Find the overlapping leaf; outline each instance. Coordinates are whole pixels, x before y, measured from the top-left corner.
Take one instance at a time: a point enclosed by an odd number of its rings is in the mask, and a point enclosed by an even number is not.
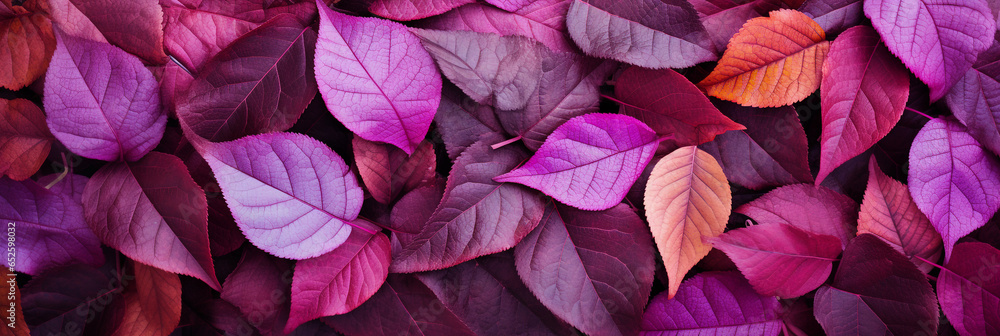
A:
[[[7,4],[0,4],[6,11],[0,15],[0,61],[9,66],[0,68],[0,86],[12,90],[18,90],[26,86],[41,76],[46,71],[56,45],[51,22],[49,18],[39,10],[44,6],[44,0],[28,0],[17,6],[6,8]]]
[[[401,21],[407,21],[425,18],[441,14],[464,4],[473,3],[475,0],[375,0],[370,2],[369,9],[373,14],[389,19]]]
[[[374,143],[355,136],[353,144],[354,155],[359,174],[368,191],[377,202],[388,204],[396,199],[400,194],[413,189],[427,182],[436,177],[436,159],[433,147],[428,141],[421,142],[410,156],[400,149],[383,144]]]
[[[169,335],[176,329],[181,317],[181,283],[178,275],[136,262],[132,262],[131,266],[135,274],[135,283],[128,287],[124,294],[125,307],[124,314],[121,324],[111,335],[116,336],[124,336],[140,334],[154,336],[164,336]]]
[[[24,180],[32,176],[39,169],[46,158],[55,139],[49,130],[45,122],[45,116],[35,104],[25,99],[16,99],[12,100],[0,99],[0,175],[5,175],[15,180]]]
[[[858,0],[807,0],[797,9],[812,18],[828,35],[835,35],[840,33],[847,29],[860,23],[864,16],[862,12],[862,1]]]
[[[760,197],[738,208],[734,211],[747,215],[758,223],[785,223],[815,234],[828,235],[840,238],[843,247],[856,235],[854,225],[858,215],[858,204],[848,197],[821,186],[814,186],[807,184],[795,184],[775,189]]]
[[[443,88],[440,106],[435,116],[436,129],[440,132],[449,157],[453,160],[459,156],[468,146],[473,144],[483,136],[501,136],[504,131],[492,107],[479,104],[472,99],[463,95],[461,90],[447,83]]]
[[[698,13],[709,37],[718,51],[724,51],[731,37],[736,34],[747,20],[764,15],[772,11],[783,7],[784,3],[780,0],[689,0]]]
[[[122,290],[122,282],[115,277],[114,269],[106,267],[100,268],[79,264],[74,264],[49,270],[33,278],[21,289],[24,318],[34,333],[55,333],[64,332],[68,326],[75,326],[81,329],[85,329],[87,315],[78,314],[78,311],[95,311],[97,307],[106,308]]]
[[[264,335],[284,335],[284,329],[289,317],[291,290],[293,279],[292,263],[285,259],[276,258],[255,248],[251,247],[245,250],[239,263],[226,279],[221,291],[221,298],[237,307],[244,316],[251,317],[250,324]]]
[[[956,118],[968,127],[968,132],[985,147],[994,153],[1000,153],[1000,41],[994,40],[992,46],[980,54],[978,60],[968,72],[954,85],[946,96],[946,102]]]
[[[954,247],[953,258],[945,266],[938,277],[937,294],[942,310],[951,323],[961,335],[989,335],[1000,331],[1000,287],[1000,251],[993,247],[983,243],[960,243]]]
[[[111,43],[130,53],[135,55],[152,64],[163,64],[168,61],[163,49],[163,11],[157,0],[136,0],[132,1],[112,0],[54,0],[57,14],[53,16],[53,21],[60,27],[68,27],[67,34],[94,41]]]
[[[501,10],[488,5],[477,3],[472,3],[464,5],[448,12],[428,19],[418,24],[421,28],[445,30],[466,30],[484,33],[493,33],[503,35],[519,35],[529,37],[537,40],[552,50],[559,52],[573,52],[577,50],[567,32],[565,15],[572,1],[568,0],[540,0],[530,2],[513,10]]]
[[[730,335],[763,335],[776,336],[782,331],[782,321],[779,313],[781,308],[777,298],[759,295],[737,272],[704,272],[684,281],[674,298],[662,293],[653,298],[644,314],[640,327],[643,335],[695,335],[719,333]]]

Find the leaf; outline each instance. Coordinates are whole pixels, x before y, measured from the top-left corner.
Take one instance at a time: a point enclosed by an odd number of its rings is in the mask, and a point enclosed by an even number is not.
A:
[[[82,203],[83,192],[89,179],[88,177],[76,174],[69,173],[64,176],[61,173],[42,176],[37,180],[37,184],[44,187],[47,187],[51,192],[68,196],[77,203],[83,204]]]
[[[769,18],[755,18],[746,22],[741,30],[730,41],[728,47],[713,71],[697,85],[709,95],[746,106],[761,107],[775,107],[791,104],[805,99],[820,86],[821,68],[830,46],[822,29],[815,21],[798,11],[782,9],[771,12]]]
[[[694,335],[719,333],[733,335],[766,335],[777,336],[781,330],[780,305],[776,298],[763,296],[756,293],[750,285],[737,272],[703,272],[687,280],[682,284],[675,297],[669,298],[666,292],[653,297],[644,315],[640,328],[643,334],[676,335]]]
[[[56,43],[52,28],[52,24],[47,16],[36,9],[43,4],[43,0],[29,0],[23,2],[21,6],[13,6],[10,14],[0,16],[0,47],[0,61],[8,66],[0,68],[0,86],[12,90],[18,90],[32,83],[44,73],[49,65]]]
[[[0,99],[0,173],[18,181],[28,179],[37,172],[48,155],[52,144],[55,139],[45,123],[45,116],[35,104],[28,100],[19,98],[12,100]]]
[[[611,114],[586,114],[569,120],[552,133],[533,156],[522,166],[492,179],[498,182],[516,182],[538,190],[565,204],[584,210],[605,210],[621,203],[629,189],[635,182],[651,159],[660,141],[652,130],[640,121],[627,116]]]
[[[283,331],[288,320],[293,276],[292,263],[287,260],[273,257],[253,247],[248,247],[236,267],[226,279],[221,291],[221,298],[237,306],[242,314],[248,318],[248,322],[264,335],[285,335]]]
[[[432,144],[426,141],[421,142],[410,156],[400,149],[383,144],[371,142],[355,136],[353,140],[354,155],[360,177],[375,200],[384,204],[389,204],[401,194],[417,187],[436,177],[436,158]]]
[[[816,181],[817,185],[838,166],[869,149],[889,132],[901,118],[909,93],[909,75],[904,66],[888,52],[878,34],[871,28],[859,26],[847,30],[832,43],[828,57],[824,64],[821,95],[823,132],[820,139],[821,147],[820,168]]]
[[[429,54],[420,45],[420,40],[400,24],[380,19],[354,17],[333,11],[317,0],[317,4],[320,8],[320,25],[316,51],[315,72],[319,90],[332,114],[349,129],[366,140],[384,142],[395,145],[410,155],[425,136],[440,102],[441,79]]]
[[[136,162],[119,162],[107,164],[91,177],[84,190],[83,209],[87,223],[103,243],[121,252],[133,260],[170,272],[188,275],[199,279],[215,289],[220,288],[210,254],[207,226],[207,202],[204,193],[191,177],[182,161],[175,156],[156,152],[151,154]]]
[[[476,0],[372,0],[368,9],[374,14],[388,19],[400,21],[408,21],[420,19],[438,15],[465,4],[474,2]]]
[[[746,21],[766,14],[771,11],[782,8],[783,3],[779,0],[692,0],[688,1],[693,5],[706,29],[706,31],[710,37],[716,50],[724,51],[732,36],[736,34]]]
[[[612,0],[573,0],[566,17],[566,24],[571,38],[586,54],[596,57],[612,59],[647,68],[686,68],[702,62],[717,60],[717,51],[708,36],[695,10],[686,0],[647,0],[624,2]]]
[[[635,334],[653,282],[655,248],[648,230],[642,220],[624,203],[600,212],[588,212],[561,206],[549,207],[541,223],[514,250],[516,270],[529,290],[556,315],[589,335]]]
[[[873,0],[864,2],[864,12],[884,40],[887,47],[895,55],[920,79],[930,87],[930,97],[933,102],[943,97],[974,63],[978,54],[989,47],[996,29],[996,22],[985,0]]]
[[[811,233],[785,223],[767,223],[734,230],[724,233],[712,241],[714,247],[720,249],[730,257],[757,292],[764,295],[785,298],[799,297],[817,288],[827,280],[832,270],[832,265],[842,250],[840,240],[836,237]]]
[[[346,241],[351,231],[350,222],[356,218],[361,209],[363,194],[353,173],[340,157],[325,145],[310,137],[294,133],[267,133],[238,139],[230,142],[203,145],[199,151],[210,165],[235,220],[250,242],[261,249],[278,257],[297,260],[315,257],[331,251]]]
[[[858,204],[848,197],[821,186],[815,186],[808,184],[797,184],[777,188],[758,198],[737,208],[734,212],[742,213],[750,217],[759,224],[774,223],[785,223],[814,234],[835,236],[840,239],[843,247],[855,236],[855,230],[853,226],[858,216]]]
[[[449,30],[462,30],[503,35],[519,35],[535,39],[555,52],[576,52],[577,49],[570,38],[567,31],[565,14],[571,4],[571,0],[541,0],[531,2],[513,10],[504,10],[480,3],[471,3],[460,6],[443,14],[432,17],[420,22],[418,26],[426,29]]]
[[[402,233],[393,236],[397,239],[393,240],[396,249],[408,244],[419,234],[425,224],[434,212],[436,207],[441,203],[445,188],[445,180],[438,179],[433,182],[415,189],[402,197],[395,203],[390,213],[390,223],[386,226],[394,232]]]
[[[458,317],[441,302],[429,288],[410,274],[389,274],[384,284],[370,299],[357,308],[346,314],[322,318],[327,323],[336,329],[350,335],[369,336],[394,334],[419,335],[476,335]]]
[[[447,82],[443,87],[441,104],[435,116],[435,123],[444,143],[449,157],[453,160],[459,156],[464,150],[484,136],[502,136],[503,130],[492,107],[485,105],[481,105],[463,94],[461,90]]]
[[[651,174],[645,190],[644,201],[647,219],[660,255],[663,259],[669,279],[668,290],[668,298],[672,298],[676,294],[684,276],[699,260],[709,253],[713,246],[704,240],[717,237],[724,232],[732,207],[732,195],[727,181],[722,169],[711,155],[692,146],[679,148],[658,161]]]
[[[126,308],[120,327],[111,334],[115,336],[122,335],[168,335],[176,329],[181,317],[181,282],[177,275],[135,262],[131,262],[135,275],[135,284],[127,288],[124,294]]]
[[[827,335],[911,335],[919,333],[935,335],[938,328],[938,309],[933,290],[924,275],[904,256],[875,236],[863,233],[850,242],[845,250],[832,285],[825,285],[816,292],[814,314]]]
[[[937,287],[938,300],[946,317],[961,335],[988,335],[996,333],[1000,324],[1000,311],[997,304],[1000,300],[1000,255],[1000,251],[988,244],[971,242],[956,244],[953,252],[955,257],[949,261],[938,276]]]
[[[69,196],[50,191],[30,180],[18,182],[5,177],[0,177],[0,221],[8,225],[7,230],[14,233],[15,260],[4,266],[13,265],[14,270],[32,275],[38,275],[47,269],[61,266],[77,264],[100,265],[104,259],[99,240],[85,223],[81,206]]]
[[[454,267],[431,272],[420,273],[415,276],[433,292],[445,307],[454,313],[478,335],[547,335],[551,334],[560,335],[569,334],[572,329],[546,309],[521,282],[516,273],[514,259],[510,253],[502,253],[465,262]]]
[[[450,267],[483,255],[499,252],[514,246],[534,228],[542,218],[544,210],[542,195],[524,187],[510,183],[495,182],[493,178],[512,169],[527,158],[525,151],[514,146],[507,146],[493,150],[487,144],[495,142],[497,138],[486,137],[471,146],[455,161],[448,178],[443,198],[419,233],[412,235],[396,234],[393,239],[408,244],[397,246],[393,242],[391,273],[406,273],[433,270]]]
[[[790,106],[775,108],[761,108],[745,107],[729,102],[717,101],[716,105],[720,107],[724,115],[741,124],[746,126],[746,130],[725,132],[716,136],[714,141],[702,144],[699,148],[709,153],[719,162],[729,181],[753,189],[759,189],[798,183],[810,183],[814,180],[809,169],[806,135],[795,109]]]
[[[21,290],[21,300],[25,320],[34,332],[45,334],[51,333],[56,334],[70,330],[82,331],[87,323],[88,315],[94,318],[90,313],[97,313],[97,307],[106,308],[115,298],[121,294],[123,282],[130,282],[134,280],[134,275],[127,275],[121,279],[115,277],[114,270],[106,267],[100,269],[80,264],[73,264],[48,270],[31,279]],[[85,312],[81,315],[78,311]]]
[[[80,39],[67,35],[57,34],[57,46],[46,76],[43,100],[45,110],[48,114],[47,123],[54,136],[75,154],[88,158],[107,161],[123,160],[137,161],[155,147],[162,137],[167,117],[160,108],[159,94],[156,80],[136,57],[107,44]]]
[[[862,0],[806,0],[798,10],[802,12],[814,20],[828,35],[837,35],[849,28],[860,24],[864,16],[862,12]]]
[[[111,0],[68,0],[68,2],[60,0],[56,9],[64,9],[67,13],[54,15],[53,20],[60,27],[66,26],[74,27],[65,32],[88,40],[111,43],[131,54],[141,57],[145,62],[153,64],[165,64],[168,59],[163,50],[163,11],[157,0],[137,0],[133,1]],[[102,39],[95,39],[98,35]]]
[[[921,213],[905,185],[885,175],[879,167],[873,156],[869,163],[869,173],[868,184],[860,210],[858,221],[858,234],[869,233],[878,236],[895,249],[908,257],[921,271],[928,273],[932,269],[932,265],[918,261],[918,258],[935,261],[941,256],[941,239],[925,215]]]
[[[934,119],[925,124],[914,140],[910,153],[908,181],[910,194],[917,206],[928,218],[943,240],[946,261],[950,260],[952,248],[958,239],[983,226],[1000,208],[1000,163],[996,157],[986,152],[961,124],[951,119]]]
[[[213,141],[230,141],[247,135],[286,130],[293,125],[316,94],[316,84],[310,70],[313,66],[311,61],[316,35],[312,28],[302,25],[290,14],[282,14],[242,36],[205,63],[192,83],[177,105],[177,116],[185,121],[198,136]]]
[[[381,287],[387,276],[390,259],[390,246],[388,237],[381,233],[370,234],[355,229],[346,242],[336,249],[318,257],[297,262],[292,284],[290,317],[284,331],[290,333],[301,324],[318,317],[344,314],[358,307],[371,297]]]
[[[520,36],[502,36],[495,34],[464,31],[448,31],[413,29],[413,33],[419,37],[423,46],[435,60],[442,73],[465,93],[479,103],[494,106],[503,110],[514,110],[524,108],[531,96],[538,88],[542,70],[542,53],[545,46],[528,38]]]
[[[1000,153],[1000,41],[994,40],[991,47],[980,54],[978,60],[973,66],[951,89],[945,97],[948,106],[956,118],[968,127],[968,132],[985,147],[994,153]]]

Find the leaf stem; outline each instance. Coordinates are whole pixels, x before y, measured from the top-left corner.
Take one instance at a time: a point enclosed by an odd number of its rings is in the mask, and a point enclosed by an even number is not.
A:
[[[491,148],[495,150],[502,147],[522,139],[521,135],[516,136],[516,137],[491,145]]]
[[[945,267],[938,264],[930,261],[920,256],[916,255],[914,257],[926,263],[942,270],[943,271],[947,271],[947,269]]]
[[[62,152],[61,155],[64,168],[58,177],[44,187],[47,189],[51,189],[54,185],[58,183],[65,178],[68,174],[70,170],[66,156],[65,152]]]
[[[907,106],[908,107],[904,107],[904,109],[916,113],[929,119],[929,120],[933,120],[936,118],[929,116],[929,115],[925,113],[914,109]]]

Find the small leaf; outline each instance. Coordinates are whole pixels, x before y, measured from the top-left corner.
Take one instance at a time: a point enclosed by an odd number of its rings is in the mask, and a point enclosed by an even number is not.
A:
[[[669,279],[668,298],[672,298],[677,291],[685,274],[713,248],[706,240],[717,237],[724,231],[732,208],[732,197],[730,188],[722,169],[711,155],[692,146],[687,146],[676,150],[663,158],[655,165],[646,187],[644,201],[647,219],[666,269]]]
[[[291,290],[293,279],[292,263],[285,259],[276,258],[253,247],[247,247],[236,267],[226,279],[221,291],[221,298],[236,306],[242,314],[248,318],[248,322],[264,335],[284,335],[284,329],[289,317]]]
[[[746,22],[741,30],[730,41],[728,47],[714,70],[697,85],[710,95],[746,106],[761,107],[774,107],[791,104],[803,100],[819,88],[822,66],[830,46],[821,27],[807,16],[797,11],[783,9],[771,12],[769,18],[755,18]]]
[[[837,193],[824,187],[807,184],[796,184],[775,189],[735,210],[752,218],[759,224],[770,223],[785,223],[814,234],[835,236],[840,239],[843,247],[855,236],[855,230],[853,226],[858,216],[858,204],[845,195]]]
[[[659,142],[655,133],[640,121],[627,116],[611,114],[587,114],[569,120],[553,132],[545,141],[539,149],[524,165],[505,174],[495,177],[494,181],[519,183],[541,191],[565,204],[585,210],[604,210],[619,204],[651,159]]]
[[[164,336],[169,335],[176,329],[181,317],[181,282],[177,275],[133,261],[131,264],[135,273],[135,283],[128,287],[124,293],[125,311],[120,327],[111,334],[114,336],[142,335],[157,336]]]
[[[30,178],[41,166],[47,157],[55,139],[49,130],[45,122],[45,116],[35,104],[28,100],[19,98],[12,100],[0,99],[0,173],[18,181]]]
[[[29,0],[22,3],[26,7],[18,6],[12,6],[17,13],[12,13],[0,16],[0,58],[6,65],[0,69],[0,86],[12,90],[18,90],[30,84],[45,73],[56,46],[55,38],[50,20],[44,13],[35,10],[47,1],[41,0]],[[33,10],[30,14],[27,9]]]
[[[1000,326],[1000,309],[997,304],[1000,300],[1000,251],[988,244],[971,242],[957,244],[954,248],[953,257],[938,276],[937,287],[938,298],[944,314],[961,335],[969,335],[982,336],[994,334],[998,331],[997,326]]]
[[[759,295],[737,272],[703,272],[683,282],[675,297],[669,298],[666,292],[653,297],[644,315],[640,328],[643,334],[658,335],[699,335],[703,334],[752,335],[778,336],[782,329],[782,321],[779,313],[781,308],[776,298]]]
[[[375,200],[384,204],[389,204],[401,194],[409,191],[436,177],[436,158],[432,144],[426,141],[421,142],[410,156],[398,148],[365,140],[361,137],[355,136],[353,140],[353,151],[359,174],[367,189]]]

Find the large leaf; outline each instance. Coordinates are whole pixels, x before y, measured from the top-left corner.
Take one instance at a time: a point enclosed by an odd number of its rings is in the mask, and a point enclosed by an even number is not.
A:
[[[850,242],[845,250],[832,285],[825,285],[818,290],[815,297],[814,315],[828,335],[911,335],[920,334],[935,335],[938,327],[938,309],[933,290],[924,275],[904,256],[875,236],[868,234],[862,234]]]
[[[85,223],[82,208],[71,196],[53,192],[30,180],[19,182],[0,176],[0,219],[5,223],[13,223],[13,226],[8,225],[8,232],[14,232],[15,257],[12,268],[19,272],[36,275],[49,268],[60,266],[79,264],[100,265],[103,261],[100,241]]]
[[[456,160],[450,173],[443,198],[419,233],[411,235],[395,234],[392,239],[406,243],[393,247],[393,259],[390,268],[392,272],[415,272],[446,268],[483,255],[499,252],[514,246],[538,224],[544,212],[542,197],[538,193],[519,185],[493,181],[494,177],[509,171],[527,158],[525,151],[515,146],[506,146],[495,150],[490,148],[489,144],[496,142],[497,138],[486,137],[471,146]]]
[[[407,21],[425,18],[444,13],[461,5],[474,2],[476,0],[374,0],[370,1],[369,10],[374,14],[389,19],[401,21]]]
[[[993,46],[980,54],[978,60],[968,72],[954,85],[946,96],[946,101],[954,116],[967,126],[970,134],[985,147],[995,153],[1000,153],[1000,41],[994,40]]]
[[[381,233],[371,234],[358,230],[354,230],[348,240],[336,249],[318,257],[297,262],[292,285],[290,318],[285,327],[285,332],[290,332],[303,323],[318,317],[344,314],[356,308],[367,300],[379,290],[387,276],[390,259],[390,245],[388,237]]]
[[[66,33],[93,41],[108,42],[144,59],[147,63],[158,64],[166,63],[168,59],[163,49],[163,11],[157,0],[136,0],[132,1],[110,0],[57,0],[54,12],[53,21],[61,27],[71,27]]]
[[[43,74],[48,67],[56,45],[51,22],[46,15],[38,11],[45,1],[41,0],[27,0],[22,5],[9,8],[7,13],[0,13],[0,58],[0,62],[9,66],[0,68],[0,86],[12,90],[18,90],[33,82]]]
[[[317,0],[320,13],[319,37],[316,48],[315,75],[325,102],[332,114],[354,133],[368,140],[390,143],[404,150],[407,154],[412,153],[426,134],[440,102],[441,79],[428,52],[421,47],[420,40],[401,24],[376,18],[364,18],[351,16],[334,11]]]
[[[45,116],[39,108],[32,102],[24,99],[16,99],[12,100],[0,99],[0,175],[5,175],[14,180],[25,180],[37,172],[47,157],[55,139],[49,130],[45,122]]]
[[[698,85],[710,95],[746,106],[763,107],[774,107],[791,104],[803,100],[819,88],[822,75],[821,67],[827,55],[830,45],[822,28],[814,21],[800,12],[792,10],[778,10],[770,13],[770,17],[750,19],[730,41],[728,47],[713,71]]]
[[[832,270],[832,265],[841,251],[841,241],[836,237],[825,235],[814,234],[784,223],[767,223],[726,232],[713,241],[714,246],[726,253],[753,286],[756,291],[764,295],[791,298],[801,296],[817,288],[826,281]]]
[[[519,35],[529,37],[537,40],[552,50],[559,52],[573,52],[577,50],[570,38],[566,29],[565,15],[572,1],[568,0],[540,0],[510,11],[503,10],[485,4],[477,3],[472,3],[464,5],[448,12],[428,19],[420,23],[421,28],[445,30],[466,30],[484,33],[493,33],[503,35]]]
[[[820,168],[815,183],[820,184],[828,174],[843,163],[867,150],[887,134],[901,118],[909,93],[909,75],[906,69],[885,47],[877,33],[869,27],[860,26],[846,30],[832,43],[828,57],[823,67],[823,77],[821,87],[821,98],[823,131],[820,140],[821,147]]]
[[[523,109],[532,95],[537,90],[542,72],[542,53],[545,47],[534,40],[521,36],[502,36],[490,33],[479,33],[467,31],[413,30],[422,42],[423,46],[434,58],[442,73],[469,96],[481,104],[486,104],[505,110]]]
[[[952,86],[960,79],[976,60],[977,55],[988,48],[996,31],[996,20],[989,7],[986,0],[872,0],[864,2],[864,12],[884,40],[887,47],[895,55],[919,78],[930,87],[930,99],[934,101],[944,96]]]
[[[230,142],[199,145],[204,147],[199,150],[212,169],[235,220],[250,242],[265,251],[279,257],[291,259],[304,259],[319,256],[332,250],[346,241],[351,231],[350,222],[358,216],[363,200],[363,193],[353,173],[340,157],[324,144],[308,136],[292,133],[269,133],[246,137]]]
[[[843,247],[855,236],[854,224],[858,215],[858,204],[848,197],[821,186],[815,186],[807,184],[795,184],[775,189],[760,197],[734,210],[750,217],[760,224],[771,223],[785,223],[815,234],[835,236],[840,239]]]
[[[515,249],[516,268],[528,289],[556,315],[589,335],[635,335],[653,281],[655,248],[648,230],[642,220],[626,204],[620,204],[607,210],[599,212],[582,211],[562,206],[550,207],[541,223]]]
[[[917,206],[928,218],[942,238],[945,252],[945,260],[950,260],[952,247],[958,239],[983,226],[1000,208],[1000,160],[995,156],[985,151],[959,122],[949,119],[934,119],[925,124],[914,140],[910,152],[908,183],[910,192]]]
[[[227,141],[254,134],[286,130],[293,125],[316,94],[316,84],[312,71],[312,59],[316,33],[311,27],[303,25],[291,14],[282,14],[239,38],[205,63],[183,98],[177,103],[177,117],[183,119],[197,135],[212,141]]]
[[[858,234],[871,233],[881,238],[894,248],[908,257],[925,273],[932,269],[932,265],[922,262],[918,258],[935,261],[941,256],[942,241],[929,220],[917,207],[905,185],[885,175],[879,167],[876,160],[872,157],[869,164],[869,175],[867,188],[860,209],[858,221]]]
[[[953,254],[956,257],[950,260],[938,276],[937,289],[938,298],[942,309],[948,319],[961,335],[971,335],[982,336],[995,334],[1000,332],[1000,275],[1000,251],[990,245],[982,243],[960,243],[955,246]]]
[[[242,314],[248,318],[250,324],[264,335],[285,335],[283,331],[289,318],[291,287],[293,280],[292,262],[285,259],[276,258],[253,247],[248,247],[236,267],[226,279],[221,291],[221,298],[236,306]]]
[[[566,24],[573,41],[588,55],[616,60],[648,68],[682,68],[717,59],[717,50],[710,40],[693,7],[686,0],[645,0],[624,2],[613,0],[573,0],[566,17]]]
[[[208,241],[207,204],[204,192],[193,180],[181,160],[172,155],[155,152],[136,162],[117,162],[103,166],[90,180],[84,190],[83,207],[87,223],[103,243],[120,251],[132,259],[163,270],[192,276],[201,280],[216,289],[220,288],[215,272]]]
[[[781,306],[776,298],[759,295],[737,272],[703,272],[683,282],[675,297],[671,298],[665,293],[661,293],[652,299],[640,325],[641,335],[676,335],[680,336],[714,334],[739,335],[743,336],[758,335],[778,336],[782,328],[782,321],[779,313]]]
[[[862,0],[806,0],[798,10],[809,16],[820,25],[825,32],[830,35],[836,35],[851,27],[858,25],[864,17],[862,10]]]
[[[569,120],[553,132],[534,155],[524,165],[507,173],[493,178],[498,182],[516,182],[541,191],[565,204],[585,210],[604,210],[619,204],[652,158],[660,139],[649,127],[632,117],[614,114],[586,114]]]
[[[671,69],[651,70],[638,67],[629,67],[616,78],[615,95],[622,103],[621,112],[634,117],[646,123],[661,136],[672,136],[675,143],[679,146],[692,146],[711,141],[718,135],[731,130],[741,130],[745,127],[732,121],[721,113],[696,86],[683,76]]]
[[[659,160],[652,172],[646,186],[644,201],[647,219],[666,269],[669,278],[668,297],[672,298],[677,291],[685,274],[713,248],[706,240],[719,236],[725,228],[732,208],[732,197],[730,188],[722,169],[711,155],[692,146],[678,149]]]
[[[110,335],[117,336],[139,335],[160,336],[170,335],[177,328],[181,315],[181,283],[178,275],[136,262],[132,262],[131,266],[135,274],[135,283],[127,287],[123,294],[125,303],[125,312],[120,326]]]
[[[420,143],[410,156],[398,148],[365,140],[360,137],[355,136],[353,140],[353,151],[359,174],[368,191],[376,201],[388,205],[400,195],[425,183],[436,177],[436,158],[432,144],[425,141]]]
[[[57,47],[46,75],[43,100],[45,110],[48,114],[47,123],[54,136],[76,154],[89,158],[108,161],[123,159],[130,161],[138,160],[155,147],[162,137],[167,117],[160,108],[157,81],[136,57],[108,44],[79,39],[71,36],[57,34]]]

